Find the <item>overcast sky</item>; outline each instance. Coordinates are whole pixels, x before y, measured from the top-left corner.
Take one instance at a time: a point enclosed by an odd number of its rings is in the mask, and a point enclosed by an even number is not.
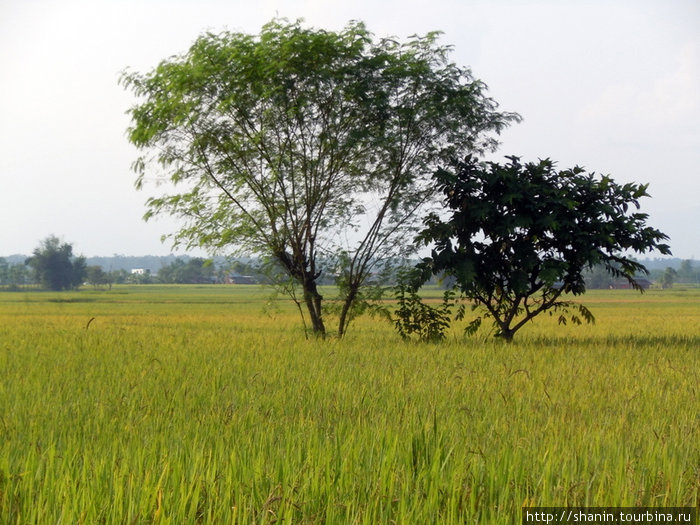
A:
[[[502,110],[519,112],[525,119],[504,133],[498,156],[517,155],[528,161],[550,156],[562,169],[578,164],[590,170],[611,175],[618,182],[649,182],[652,198],[642,200],[642,210],[650,214],[650,224],[669,234],[674,255],[683,258],[700,257],[700,3],[695,0],[622,1],[410,0],[306,0],[227,0],[0,0],[0,255],[29,254],[50,233],[74,244],[74,252],[88,256],[117,254],[136,255],[171,253],[170,245],[160,243],[160,236],[178,228],[173,219],[142,222],[146,193],[135,191],[130,166],[137,154],[124,135],[130,121],[125,112],[135,100],[117,82],[123,68],[145,72],[166,57],[184,52],[201,32],[226,29],[255,33],[273,17],[304,18],[309,26],[340,30],[351,19],[362,20],[378,36],[405,36],[443,30],[442,43],[454,45],[453,60],[485,82]]]

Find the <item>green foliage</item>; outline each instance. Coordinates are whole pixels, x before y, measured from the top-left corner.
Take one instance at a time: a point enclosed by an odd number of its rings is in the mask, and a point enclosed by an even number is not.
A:
[[[161,268],[157,275],[158,279],[161,283],[176,284],[187,284],[212,283],[215,279],[215,268],[211,259],[197,258],[191,258],[186,261],[177,258],[170,264]]]
[[[34,251],[32,257],[28,258],[26,262],[33,270],[37,281],[45,288],[57,291],[80,287],[86,275],[86,265],[84,257],[73,257],[72,244],[62,243],[56,236],[48,236]]]
[[[647,195],[647,185],[628,184],[620,185],[607,176],[599,177],[579,167],[558,172],[550,160],[521,164],[517,157],[508,157],[509,163],[502,165],[493,162],[479,163],[470,155],[454,164],[455,172],[439,169],[434,176],[450,215],[446,221],[435,213],[427,217],[418,241],[427,244],[434,243],[433,253],[420,264],[426,274],[447,274],[464,296],[483,308],[483,317],[492,319],[497,335],[510,341],[516,331],[542,312],[558,313],[559,323],[593,322],[593,315],[584,306],[562,298],[567,294],[579,295],[585,292],[584,271],[598,265],[614,276],[627,279],[632,286],[641,290],[634,278],[638,272],[648,273],[643,265],[625,254],[631,251],[642,253],[653,250],[669,255],[670,248],[662,242],[668,236],[646,225],[647,214],[629,211],[639,207],[639,199]]]
[[[418,289],[423,278],[418,270],[400,272],[397,284],[394,289],[397,306],[394,313],[394,325],[401,338],[409,341],[414,334],[420,342],[437,342],[446,339],[446,331],[451,325],[451,310],[455,305],[455,292],[449,289],[444,291],[442,301],[437,307],[426,304],[418,293]]]
[[[98,265],[91,265],[86,267],[86,282],[91,285],[96,289],[103,286],[107,286],[111,288],[111,286],[114,281],[113,276],[103,271],[102,267]]]
[[[315,333],[326,333],[317,280],[328,270],[319,259],[319,254],[346,252],[349,293],[345,295],[338,333],[343,334],[350,309],[380,261],[412,249],[408,239],[416,229],[420,210],[432,198],[434,187],[426,175],[456,150],[483,151],[494,147],[494,135],[519,116],[497,111],[497,104],[485,95],[485,86],[464,69],[448,62],[448,48],[437,44],[437,34],[411,38],[403,44],[389,38],[376,41],[361,23],[352,23],[340,32],[306,29],[299,24],[277,19],[264,26],[258,36],[230,32],[202,35],[185,55],[169,58],[147,74],[125,73],[121,81],[142,100],[131,109],[132,124],[128,138],[145,153],[134,164],[139,189],[156,169],[165,174],[174,188],[170,194],[149,198],[146,219],[165,212],[182,218],[185,225],[172,237],[175,243],[221,251],[235,250],[272,257],[302,289],[301,301],[308,313]]]
[[[700,283],[700,269],[696,266],[694,266],[694,261],[688,259],[686,260],[682,260],[678,269],[676,276],[679,282],[690,283]]]
[[[388,257],[378,261],[367,261],[367,269],[360,272],[356,271],[355,267],[359,262],[357,258],[353,259],[349,253],[342,251],[334,256],[335,266],[335,278],[334,283],[338,290],[337,300],[327,304],[326,312],[338,316],[339,333],[344,334],[353,320],[365,314],[390,320],[390,312],[384,301],[386,295],[389,290],[389,283],[393,281],[398,261]],[[360,287],[358,279],[360,275],[364,275],[370,268],[375,271],[368,275]]]
[[[22,263],[11,264],[4,258],[0,258],[0,285],[13,290],[19,289],[20,286],[28,284],[31,281],[28,269],[26,265]]]
[[[671,288],[674,282],[678,275],[678,272],[674,269],[668,266],[663,273],[661,281],[663,289]]]

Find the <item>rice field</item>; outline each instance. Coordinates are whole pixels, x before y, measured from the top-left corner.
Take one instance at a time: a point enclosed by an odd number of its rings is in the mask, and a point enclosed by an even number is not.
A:
[[[598,319],[594,326],[560,327],[546,315],[520,332],[510,346],[487,338],[485,333],[465,340],[456,331],[445,344],[403,343],[386,320],[359,318],[343,341],[306,339],[295,310],[286,302],[269,300],[266,291],[255,286],[140,286],[66,293],[0,292],[0,524],[247,524],[300,523],[337,524],[520,523],[521,506],[700,506],[700,290],[610,291],[588,293],[583,299]]]

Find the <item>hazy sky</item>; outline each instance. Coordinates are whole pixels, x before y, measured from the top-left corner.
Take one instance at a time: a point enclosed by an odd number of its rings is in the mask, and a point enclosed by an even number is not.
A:
[[[135,100],[117,82],[123,68],[146,71],[168,56],[184,52],[201,32],[227,29],[255,33],[273,17],[304,18],[308,25],[339,30],[351,19],[363,20],[377,36],[422,34],[432,30],[443,30],[442,43],[454,45],[453,61],[472,68],[475,77],[486,82],[502,110],[519,112],[525,120],[504,133],[498,156],[519,155],[526,161],[550,156],[562,169],[578,164],[622,182],[649,182],[652,198],[643,200],[642,209],[650,214],[650,224],[669,234],[674,255],[684,258],[700,257],[700,2],[677,0],[583,1],[357,0],[337,2],[329,0],[227,0],[0,0],[0,255],[29,254],[47,234],[55,234],[74,245],[74,251],[87,256],[120,254],[135,255],[171,253],[170,244],[160,244],[160,234],[172,232],[178,225],[172,218],[142,222],[147,192],[134,190],[130,165],[137,153],[124,136],[130,121],[125,112]]]

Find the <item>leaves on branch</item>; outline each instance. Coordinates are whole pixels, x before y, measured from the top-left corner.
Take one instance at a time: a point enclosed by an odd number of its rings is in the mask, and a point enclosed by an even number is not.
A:
[[[515,332],[542,312],[558,313],[559,324],[593,322],[594,316],[585,306],[562,298],[565,294],[580,295],[585,292],[584,271],[600,264],[613,276],[626,279],[632,287],[642,291],[634,276],[648,273],[645,267],[627,254],[656,250],[663,254],[671,254],[664,233],[646,225],[647,214],[627,212],[640,207],[638,199],[648,196],[647,185],[630,183],[619,185],[608,176],[599,177],[579,167],[558,171],[550,159],[523,164],[518,157],[510,156],[506,164],[479,161],[471,155],[463,160],[453,163],[451,169],[440,168],[433,174],[438,190],[442,194],[447,218],[434,212],[424,220],[425,227],[415,239],[418,244],[433,246],[431,255],[417,266],[424,272],[422,283],[414,283],[414,293],[430,274],[449,276],[460,294],[480,307],[481,315],[471,322],[465,331],[470,334],[476,332],[483,319],[490,318],[498,336],[510,341]]]

